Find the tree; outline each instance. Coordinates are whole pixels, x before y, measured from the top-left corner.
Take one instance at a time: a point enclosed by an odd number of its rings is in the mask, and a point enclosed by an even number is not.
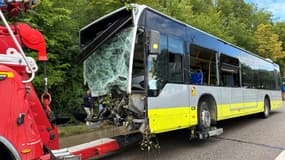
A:
[[[279,38],[282,42],[282,47],[284,52],[285,48],[285,22],[276,22],[273,27],[274,32],[279,35]],[[282,76],[285,77],[285,57],[284,57],[280,59],[276,62],[280,65]]]
[[[263,57],[273,59],[271,60],[275,61],[285,56],[285,52],[282,49],[282,43],[283,42],[279,41],[279,36],[273,32],[272,25],[268,24],[259,24],[255,33],[255,36],[257,40],[258,44],[257,51],[259,55]]]
[[[211,10],[210,13],[212,14],[204,13],[198,15],[194,15],[191,19],[189,19],[188,23],[195,27],[214,35],[222,39],[232,43],[234,42],[234,37],[230,35],[226,28],[223,24],[223,20],[221,16],[221,12],[216,12],[215,10]]]

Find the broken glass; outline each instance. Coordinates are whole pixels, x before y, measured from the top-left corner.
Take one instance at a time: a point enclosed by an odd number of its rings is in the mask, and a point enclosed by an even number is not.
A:
[[[129,27],[117,33],[92,53],[92,55],[85,60],[83,65],[84,69],[83,75],[85,84],[87,83],[90,89],[93,96],[99,96],[108,94],[115,87],[122,91],[126,91],[128,86],[128,80],[129,72],[128,74],[129,66],[129,60],[131,49],[133,33],[133,27]]]

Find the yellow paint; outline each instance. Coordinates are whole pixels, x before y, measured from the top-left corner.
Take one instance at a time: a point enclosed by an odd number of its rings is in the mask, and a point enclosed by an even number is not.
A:
[[[277,100],[275,101],[271,101],[271,110],[274,110],[280,108],[282,105],[283,101],[279,100],[280,101]]]
[[[265,111],[264,110],[264,102],[249,102],[247,103],[226,104],[221,104],[217,105],[218,115],[217,114],[218,120],[222,120],[231,118],[243,116],[257,113]],[[279,109],[278,108],[282,106],[282,101],[271,101],[271,110]]]
[[[29,148],[26,148],[22,150],[21,153],[26,154],[31,152],[33,150]]]
[[[5,75],[9,78],[14,78],[14,73],[12,72],[0,72],[0,75]]]
[[[197,125],[197,110],[198,109],[194,108],[193,109],[189,106],[190,107],[176,107],[170,108],[150,109],[148,110],[148,114],[150,129],[151,133],[160,133],[164,132],[188,127]]]
[[[191,94],[192,96],[196,96],[196,88],[193,86],[191,89]]]
[[[158,49],[158,44],[156,43],[154,43],[153,46],[154,49]]]
[[[149,109],[148,112],[149,124],[151,133],[160,133],[189,127],[194,126],[198,124],[197,113],[197,107],[192,107],[177,107],[169,108]],[[218,116],[218,120],[222,120],[237,117],[248,115],[256,113],[263,112],[264,110],[264,102],[250,102],[248,103],[225,104],[218,104],[217,107]],[[282,106],[282,101],[275,100],[277,101],[271,101],[271,110],[274,110]]]

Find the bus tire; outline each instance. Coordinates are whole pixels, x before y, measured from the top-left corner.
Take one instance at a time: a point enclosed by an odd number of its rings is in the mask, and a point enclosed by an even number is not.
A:
[[[208,131],[210,129],[211,123],[211,115],[209,107],[209,103],[206,102],[208,101],[203,100],[199,102],[198,109],[198,130],[203,131]]]
[[[270,103],[268,98],[265,98],[264,101],[264,110],[262,116],[264,118],[268,118],[270,114]]]

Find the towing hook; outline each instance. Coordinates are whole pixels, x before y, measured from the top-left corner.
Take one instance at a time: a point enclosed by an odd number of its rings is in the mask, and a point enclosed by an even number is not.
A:
[[[51,94],[47,92],[45,94],[44,92],[41,96],[41,100],[43,104],[48,105],[51,103],[52,99]]]

